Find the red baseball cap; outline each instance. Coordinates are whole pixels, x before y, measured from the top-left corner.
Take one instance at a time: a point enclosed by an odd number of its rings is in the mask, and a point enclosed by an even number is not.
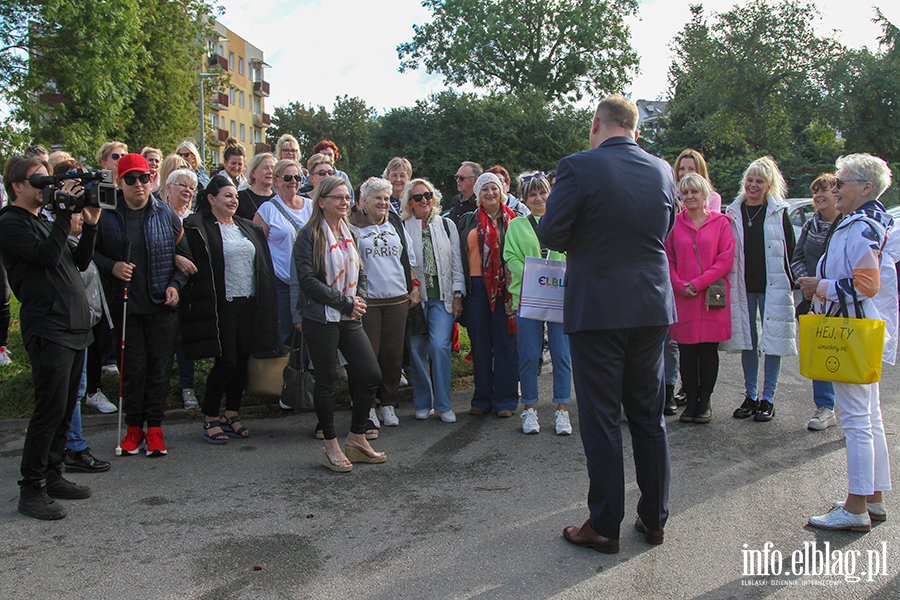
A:
[[[146,159],[140,154],[134,153],[130,153],[121,157],[118,162],[117,173],[117,177],[120,178],[129,172],[136,171],[143,173],[149,173],[150,169]]]

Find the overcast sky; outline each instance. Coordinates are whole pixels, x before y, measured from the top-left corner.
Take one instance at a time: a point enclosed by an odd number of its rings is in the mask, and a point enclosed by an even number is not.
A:
[[[441,75],[426,75],[423,69],[404,74],[399,73],[396,46],[413,38],[412,24],[428,22],[430,12],[422,7],[420,0],[277,0],[269,3],[257,0],[220,0],[226,11],[218,20],[262,50],[270,67],[264,77],[272,84],[266,112],[293,101],[331,108],[336,96],[347,94],[360,97],[381,113],[393,107],[408,106],[436,91],[444,89]],[[641,0],[638,19],[630,19],[632,43],[641,58],[640,73],[626,92],[634,99],[656,99],[667,94],[667,69],[671,62],[670,42],[690,18],[689,1]],[[858,4],[842,0],[817,0],[824,18],[818,25],[822,34],[839,29],[839,39],[849,47],[876,46],[880,30],[872,23],[873,5],[864,0]],[[701,2],[707,14],[726,11],[737,3],[733,0],[707,0]],[[885,7],[896,0],[878,0],[894,23],[900,23],[900,8]]]

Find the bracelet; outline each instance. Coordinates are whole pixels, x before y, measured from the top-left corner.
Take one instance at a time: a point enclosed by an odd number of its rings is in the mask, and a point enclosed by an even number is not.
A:
[[[413,279],[412,282],[412,287],[420,287],[420,283],[417,279]]]

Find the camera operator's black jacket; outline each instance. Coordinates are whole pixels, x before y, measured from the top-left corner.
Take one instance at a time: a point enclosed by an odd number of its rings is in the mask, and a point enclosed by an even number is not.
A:
[[[32,337],[49,339],[55,343],[76,350],[85,349],[92,341],[90,311],[79,271],[86,270],[91,260],[97,226],[84,224],[81,240],[71,251],[67,244],[71,212],[59,211],[53,224],[42,214],[36,215],[19,206],[9,205],[0,210],[0,248],[12,291],[21,302],[20,319],[23,342],[27,345]]]

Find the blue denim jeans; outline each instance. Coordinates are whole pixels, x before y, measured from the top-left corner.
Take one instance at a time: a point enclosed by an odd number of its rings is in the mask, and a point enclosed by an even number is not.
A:
[[[467,321],[467,330],[471,341],[475,389],[471,406],[486,412],[515,411],[518,404],[518,359],[516,347],[516,334],[508,332],[508,322],[504,304],[501,300],[496,301],[492,311],[486,288],[481,277],[471,277],[471,288],[464,301],[464,309]]]
[[[275,278],[277,309],[278,333],[279,339],[283,345],[290,345],[290,339],[294,330],[292,319],[290,301],[290,285],[281,281],[280,279]]]
[[[676,384],[679,371],[679,361],[680,357],[678,344],[668,334],[664,343],[664,384],[673,386]]]
[[[747,397],[756,399],[758,394],[758,374],[759,364],[757,318],[757,309],[760,318],[764,320],[765,306],[765,294],[753,293],[748,293],[747,297],[752,349],[742,351],[741,359],[745,381],[745,392]],[[764,381],[762,398],[773,403],[781,365],[781,357],[767,354],[764,358]]]
[[[530,406],[538,403],[538,381],[537,370],[543,346],[543,321],[524,318],[516,315],[517,332],[517,348],[519,360],[519,376],[523,405]],[[571,361],[568,336],[563,332],[563,323],[547,322],[549,350],[552,358],[553,376],[553,402],[557,404],[569,404],[571,397]]]
[[[428,328],[428,335],[411,335],[410,350],[411,380],[414,398],[415,411],[433,409],[439,412],[451,411],[450,394],[451,372],[451,360],[450,337],[454,321],[453,316],[446,311],[443,301],[439,298],[427,300],[424,306]]]
[[[829,381],[823,381],[813,380],[812,382],[814,398],[814,401],[817,407],[824,407],[833,410],[835,405],[835,393],[833,383]]]
[[[66,449],[75,452],[83,451],[87,448],[86,441],[83,436],[82,428],[81,409],[80,400],[76,404],[73,413],[69,429],[67,433]],[[85,396],[87,385],[86,371],[87,367],[86,362],[82,373],[80,385],[77,397],[80,399]]]

